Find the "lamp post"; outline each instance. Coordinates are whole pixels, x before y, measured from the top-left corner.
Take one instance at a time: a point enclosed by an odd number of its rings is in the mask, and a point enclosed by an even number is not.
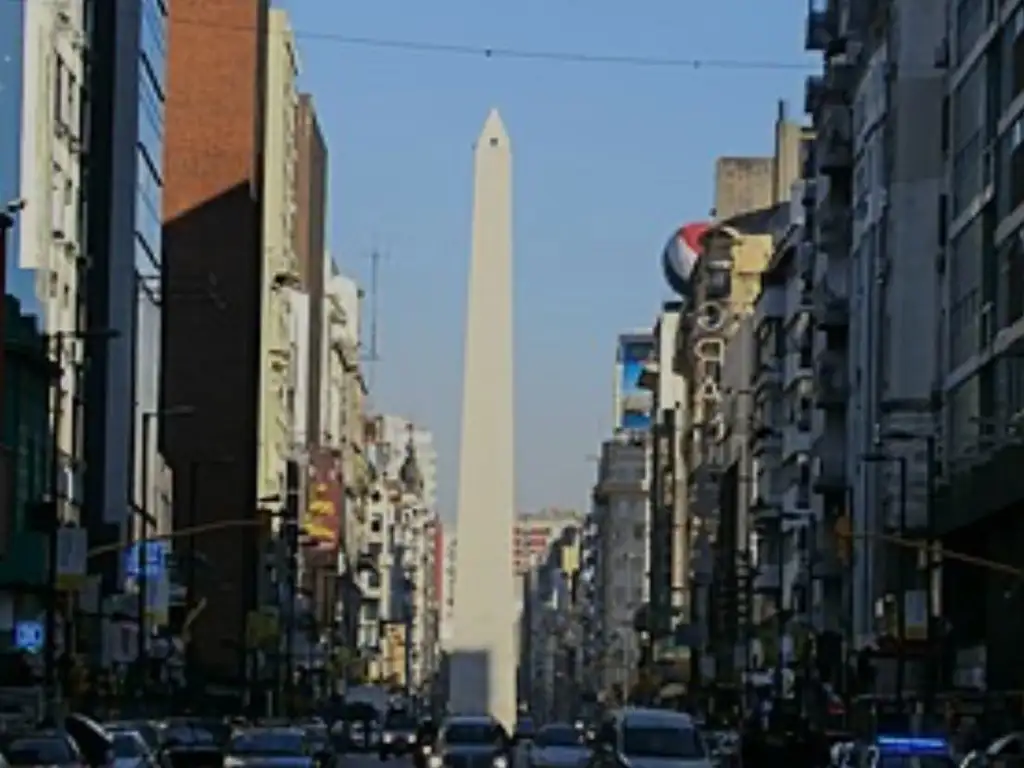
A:
[[[47,511],[48,552],[47,575],[47,604],[45,614],[44,647],[44,679],[48,691],[55,702],[56,696],[56,622],[58,602],[59,558],[59,536],[62,523],[59,499],[62,467],[60,459],[61,433],[63,426],[63,377],[64,347],[68,340],[91,340],[108,341],[120,335],[115,329],[89,329],[78,331],[59,331],[44,336],[46,343],[51,346],[50,354],[53,365],[50,394],[52,411],[51,424],[49,495],[50,507]]]
[[[175,406],[142,413],[141,430],[141,449],[140,484],[141,488],[140,531],[136,547],[137,563],[138,617],[137,656],[140,670],[144,669],[147,653],[146,637],[147,633],[146,615],[148,606],[148,571],[150,564],[148,554],[148,528],[151,520],[155,521],[149,508],[150,496],[150,465],[152,434],[152,424],[158,419],[192,414],[195,410],[189,406]]]
[[[897,601],[897,636],[898,640],[897,659],[897,700],[901,713],[904,700],[905,675],[906,611],[906,570],[902,551],[898,560],[897,577],[897,587],[899,594]],[[883,453],[865,453],[860,458],[863,463],[877,463],[896,462],[899,472],[899,485],[898,536],[904,536],[907,528],[908,466],[907,457],[901,455],[895,456]]]

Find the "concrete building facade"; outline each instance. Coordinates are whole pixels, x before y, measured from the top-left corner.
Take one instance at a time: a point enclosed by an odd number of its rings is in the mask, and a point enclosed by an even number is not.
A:
[[[20,197],[26,201],[25,210],[19,215],[17,267],[33,273],[36,297],[40,305],[45,335],[62,334],[51,342],[51,354],[61,365],[62,378],[51,411],[60,416],[57,428],[60,463],[59,515],[77,521],[83,502],[84,461],[82,442],[84,418],[82,385],[84,346],[81,336],[86,327],[85,272],[87,249],[82,160],[86,137],[83,133],[87,83],[84,55],[87,43],[85,0],[71,0],[61,3],[26,3],[23,7],[23,33],[21,105]]]
[[[259,513],[257,499],[260,414],[261,316],[263,297],[263,187],[267,9],[266,0],[213,4],[199,0],[175,0],[170,9],[164,195],[164,310],[161,381],[165,402],[193,406],[197,417],[168,420],[166,445],[172,467],[202,466],[204,471],[175,474],[175,526],[255,518]],[[197,569],[196,587],[209,602],[194,628],[196,662],[206,669],[208,679],[236,686],[246,673],[246,615],[257,607],[260,540],[270,526],[212,532],[188,540],[196,555],[203,555],[211,568]]]
[[[282,497],[285,491],[285,474],[287,462],[294,452],[291,429],[293,418],[290,395],[296,387],[295,352],[290,337],[290,289],[302,284],[295,249],[296,227],[296,166],[298,149],[296,124],[298,103],[297,78],[300,70],[295,38],[286,12],[280,8],[269,11],[267,35],[267,83],[264,109],[263,242],[261,329],[259,468],[258,498]]]
[[[497,110],[490,111],[474,149],[474,198],[465,350],[457,521],[458,548],[455,587],[455,625],[449,658],[451,711],[489,712],[510,729],[516,721],[514,613],[515,597],[512,556],[512,531],[515,512],[514,475],[512,299],[512,152],[507,133]]]
[[[603,693],[623,699],[633,683],[640,658],[640,647],[635,625],[638,614],[648,601],[649,529],[648,437],[643,432],[624,430],[602,444],[597,478],[593,491],[592,525],[593,601],[596,613],[592,637],[596,645],[592,652],[596,676],[587,679],[595,689],[592,693]]]

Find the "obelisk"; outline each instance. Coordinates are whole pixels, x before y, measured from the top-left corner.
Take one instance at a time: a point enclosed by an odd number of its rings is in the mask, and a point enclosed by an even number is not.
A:
[[[512,729],[516,715],[516,651],[514,643],[515,604],[513,568],[514,480],[512,275],[512,209],[511,146],[498,110],[490,111],[474,149],[474,194],[465,335],[461,435],[457,508],[457,547],[454,592],[454,630],[449,661],[449,710],[456,714],[492,714]]]

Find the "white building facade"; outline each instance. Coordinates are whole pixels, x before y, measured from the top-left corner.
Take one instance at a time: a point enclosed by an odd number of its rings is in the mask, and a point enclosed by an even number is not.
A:
[[[83,142],[85,69],[84,55],[86,40],[83,0],[66,0],[62,2],[24,3],[24,45],[22,81],[21,196],[26,206],[19,219],[18,267],[34,272],[36,293],[43,314],[44,332],[56,337],[50,351],[62,367],[61,396],[50,412],[59,416],[58,443],[63,467],[62,514],[74,517],[81,500],[81,458],[76,425],[82,424],[80,391],[83,342],[78,336],[85,330],[83,285],[86,248],[84,238]]]

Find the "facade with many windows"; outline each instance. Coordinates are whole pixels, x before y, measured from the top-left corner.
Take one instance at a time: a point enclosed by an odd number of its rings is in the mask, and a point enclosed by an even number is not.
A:
[[[166,483],[167,467],[160,450],[159,386],[162,334],[162,230],[164,131],[167,49],[167,8],[164,0],[129,0],[115,4],[90,0],[84,5],[90,52],[84,120],[88,125],[89,165],[83,181],[86,243],[89,267],[83,289],[86,324],[85,348],[91,362],[84,376],[85,401],[84,450],[88,465],[104,471],[87,473],[85,483],[90,539],[96,543],[136,530],[147,517],[157,533],[171,530],[173,516],[161,485]],[[119,589],[120,565],[111,557],[101,568],[107,590]]]
[[[1018,469],[1021,458],[1020,417],[1024,410],[1024,187],[1024,4],[1018,0],[958,0],[953,3],[945,45],[948,56],[947,123],[943,138],[948,170],[948,227],[940,284],[945,323],[939,338],[943,436],[935,482],[935,528],[961,551],[1019,566],[1024,537],[1019,511],[1024,502],[1024,481]],[[982,569],[943,564],[942,610],[959,629],[956,640],[958,664],[982,650],[989,681],[1009,689],[1024,683],[1013,657],[1024,629],[1024,600],[1018,591],[1007,592],[999,575]]]

